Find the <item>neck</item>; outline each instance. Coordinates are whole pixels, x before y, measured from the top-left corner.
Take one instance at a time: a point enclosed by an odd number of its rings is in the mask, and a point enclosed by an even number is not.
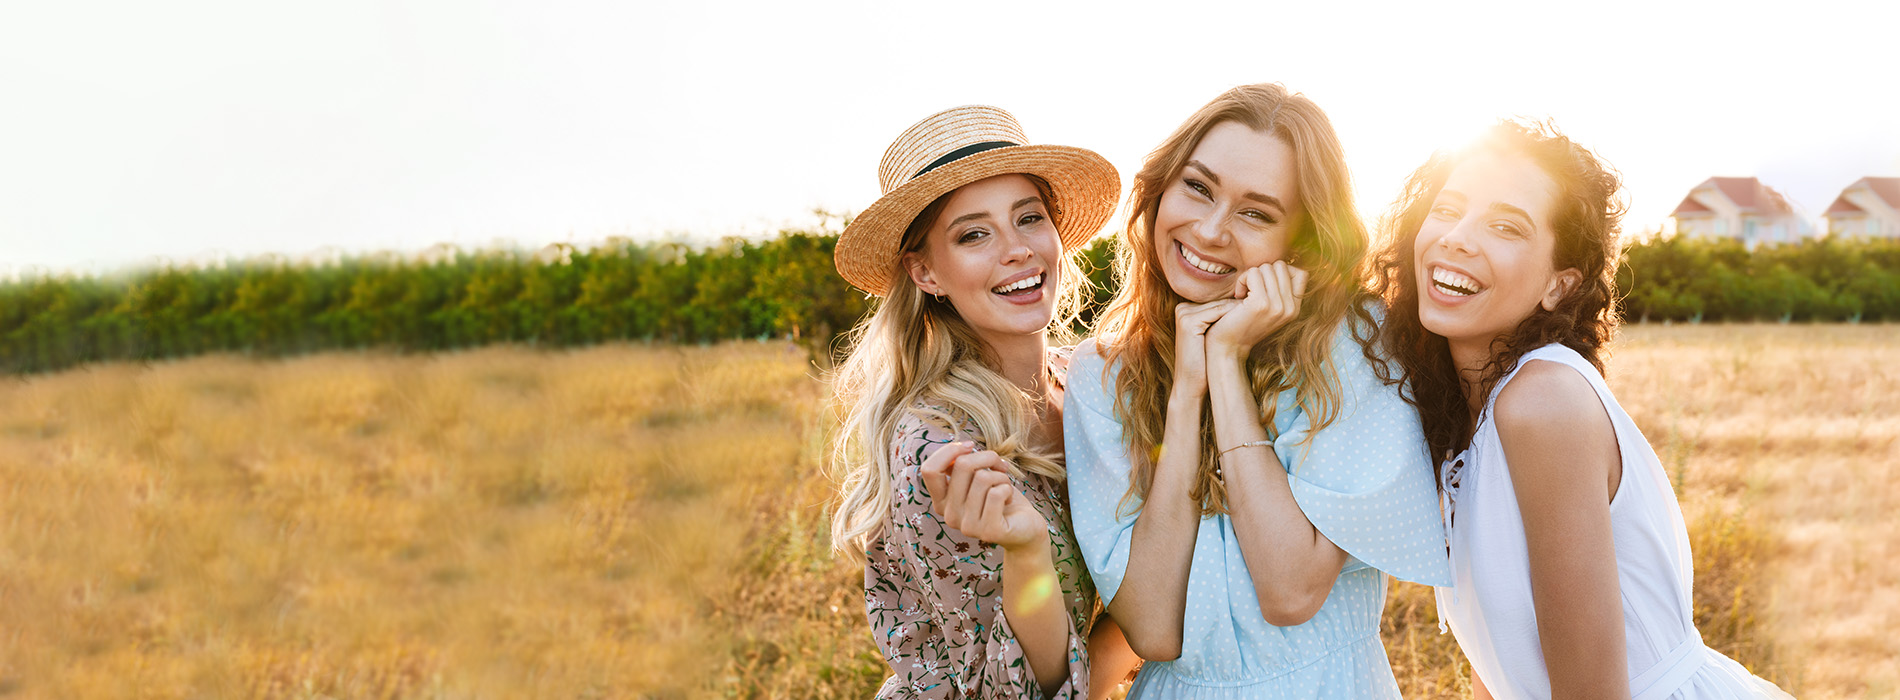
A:
[[[1457,371],[1461,390],[1473,415],[1481,411],[1487,397],[1483,393],[1482,378],[1483,370],[1491,358],[1491,347],[1496,338],[1487,338],[1480,340],[1467,339],[1463,340],[1447,339],[1452,362]]]
[[[1000,363],[999,371],[1012,383],[1032,396],[1041,396],[1047,390],[1046,377],[1046,333],[1038,332],[1033,334],[1002,337],[989,337],[985,339]]]

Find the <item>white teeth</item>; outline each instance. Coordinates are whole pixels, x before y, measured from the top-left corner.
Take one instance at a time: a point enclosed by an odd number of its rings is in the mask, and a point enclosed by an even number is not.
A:
[[[1005,293],[1033,287],[1042,283],[1043,275],[1039,274],[1007,285],[994,288],[992,292],[999,293]]]
[[[1233,272],[1234,268],[1226,267],[1202,259],[1189,250],[1184,245],[1180,249],[1184,259],[1196,268],[1211,274],[1225,274]]]
[[[1432,280],[1439,288],[1454,296],[1468,296],[1483,291],[1485,287],[1473,279],[1460,273],[1443,268],[1436,268],[1433,273]]]

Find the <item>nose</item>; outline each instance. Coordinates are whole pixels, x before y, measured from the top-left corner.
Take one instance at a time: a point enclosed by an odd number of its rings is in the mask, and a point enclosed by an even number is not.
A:
[[[1474,251],[1471,245],[1472,235],[1476,232],[1472,229],[1480,224],[1477,217],[1466,217],[1444,232],[1437,241],[1437,245],[1444,249],[1468,255]]]
[[[1224,224],[1225,217],[1222,212],[1211,209],[1200,213],[1200,217],[1190,224],[1197,246],[1205,249],[1222,247],[1230,242],[1228,233]]]
[[[1033,257],[1034,253],[1030,245],[1030,234],[1012,227],[1006,240],[1007,244],[1004,251],[1004,264],[1012,264],[1026,261]]]

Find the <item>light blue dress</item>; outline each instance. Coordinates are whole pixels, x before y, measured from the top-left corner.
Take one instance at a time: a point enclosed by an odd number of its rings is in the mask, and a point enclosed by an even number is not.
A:
[[[1400,698],[1379,634],[1386,589],[1385,574],[1429,585],[1447,585],[1450,577],[1432,470],[1417,414],[1394,387],[1380,382],[1343,323],[1331,351],[1343,396],[1338,418],[1302,446],[1312,426],[1290,389],[1277,396],[1274,449],[1284,463],[1295,498],[1312,524],[1350,556],[1324,604],[1311,620],[1294,627],[1271,626],[1264,620],[1229,517],[1221,514],[1201,520],[1189,576],[1181,655],[1175,661],[1145,663],[1129,696],[1142,699],[1315,698]],[[1130,462],[1114,410],[1115,380],[1092,339],[1076,349],[1063,414],[1073,530],[1102,601],[1111,602],[1130,569],[1129,551],[1136,514],[1121,518],[1116,510],[1129,486]]]

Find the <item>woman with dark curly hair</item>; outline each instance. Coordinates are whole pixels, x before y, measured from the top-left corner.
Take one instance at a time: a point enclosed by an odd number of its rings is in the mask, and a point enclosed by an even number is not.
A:
[[[1619,177],[1594,155],[1550,128],[1503,122],[1465,150],[1436,155],[1412,175],[1391,218],[1390,244],[1378,257],[1376,280],[1390,306],[1380,341],[1409,384],[1437,470],[1454,586],[1437,588],[1440,613],[1470,661],[1478,698],[1783,698],[1786,694],[1703,644],[1692,619],[1692,562],[1685,524],[1673,490],[1652,448],[1603,382],[1605,346],[1616,330],[1614,271],[1618,257]]]

